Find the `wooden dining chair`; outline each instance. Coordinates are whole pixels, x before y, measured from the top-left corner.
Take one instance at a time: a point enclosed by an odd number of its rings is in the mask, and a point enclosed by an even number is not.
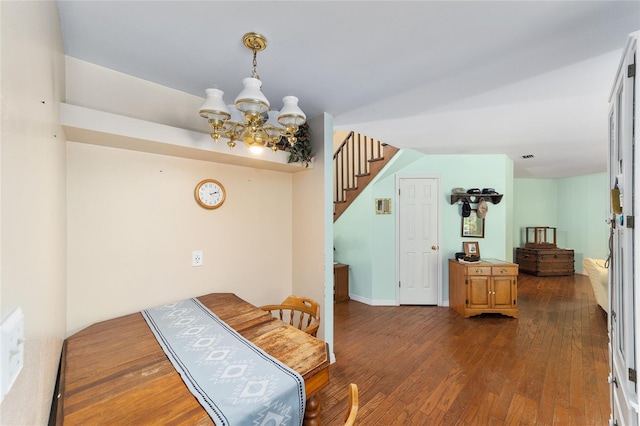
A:
[[[281,320],[315,337],[316,337],[320,322],[320,305],[312,299],[305,297],[291,295],[284,300],[281,304],[261,306],[261,309],[270,313]]]
[[[349,409],[347,413],[345,422],[344,426],[352,426],[354,425],[359,406],[358,395],[358,388],[356,384],[352,383],[349,386]]]

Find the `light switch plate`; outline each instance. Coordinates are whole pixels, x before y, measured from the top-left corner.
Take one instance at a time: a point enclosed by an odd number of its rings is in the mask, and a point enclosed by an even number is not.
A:
[[[11,388],[23,366],[24,360],[24,317],[21,308],[17,308],[3,321],[1,326],[0,369],[1,395],[0,402]]]

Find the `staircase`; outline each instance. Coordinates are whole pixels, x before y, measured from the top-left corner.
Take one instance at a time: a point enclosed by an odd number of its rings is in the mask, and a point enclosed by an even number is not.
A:
[[[338,219],[341,215],[364,189],[384,167],[399,149],[374,139],[351,131],[337,149],[333,157],[334,181],[334,221]]]

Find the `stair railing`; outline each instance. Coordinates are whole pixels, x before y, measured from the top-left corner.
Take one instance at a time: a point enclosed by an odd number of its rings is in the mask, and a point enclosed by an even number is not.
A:
[[[357,189],[357,177],[369,175],[371,162],[383,159],[384,144],[378,140],[351,131],[345,138],[334,154],[333,158],[334,174],[334,202],[345,202],[346,198],[346,190]]]

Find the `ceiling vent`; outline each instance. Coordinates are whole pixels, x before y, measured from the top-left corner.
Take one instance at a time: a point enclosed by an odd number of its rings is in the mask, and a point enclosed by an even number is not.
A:
[[[534,155],[532,154],[528,154],[526,155],[522,155],[522,158],[525,159],[529,159],[534,158]]]

